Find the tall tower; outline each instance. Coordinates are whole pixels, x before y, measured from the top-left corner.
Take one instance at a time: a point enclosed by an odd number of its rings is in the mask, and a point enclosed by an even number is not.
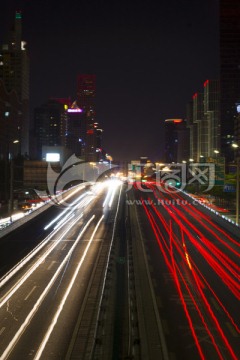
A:
[[[178,163],[184,160],[188,160],[189,156],[189,130],[186,126],[186,122],[182,119],[166,119],[164,123],[165,139],[165,163]]]
[[[203,92],[194,94],[193,99],[191,103],[192,109],[188,108],[188,126],[190,130],[190,157],[198,162],[204,158],[206,162],[207,159],[213,157],[217,150],[219,153],[220,143],[220,127],[219,104],[220,91],[219,90],[219,80],[206,80],[204,83]]]
[[[214,156],[214,152],[220,150],[220,130],[219,107],[219,97],[220,93],[219,86],[219,80],[206,80],[204,83],[204,116],[201,123],[201,130],[202,128],[201,134],[202,138],[201,139],[201,155],[206,157],[210,157]]]
[[[14,25],[9,34],[7,43],[2,45],[0,56],[0,78],[3,82],[8,92],[15,90],[19,99],[22,104],[22,120],[20,132],[21,135],[19,140],[21,145],[21,154],[29,153],[29,61],[26,46],[26,42],[22,40],[22,17],[21,12],[16,12]]]
[[[86,161],[97,161],[96,147],[97,149],[96,128],[96,106],[95,102],[96,94],[96,75],[92,74],[80,74],[77,78],[77,102],[80,109],[82,109],[86,116],[86,135],[85,158]]]
[[[236,103],[240,103],[240,19],[240,4],[239,0],[220,0],[220,85],[221,97],[220,101],[221,107],[221,131],[222,151],[229,160],[231,152],[230,146],[234,139],[234,123],[237,116],[236,107]]]
[[[191,155],[195,162],[200,160],[201,152],[201,139],[203,138],[202,133],[202,122],[204,118],[204,94],[199,92],[200,93],[195,93],[193,96],[193,136],[192,140],[194,141],[193,147],[192,145],[193,152]]]
[[[43,151],[43,146],[49,146],[56,147],[61,146],[65,148],[67,140],[66,134],[67,128],[67,111],[65,105],[67,102],[67,98],[65,102],[64,99],[49,99],[46,103],[34,109],[34,133],[36,141],[35,148],[37,159],[42,159]]]
[[[77,78],[77,94],[78,106],[82,109],[92,112],[92,116],[95,115],[95,107],[96,87],[96,75],[92,74],[79,74]]]

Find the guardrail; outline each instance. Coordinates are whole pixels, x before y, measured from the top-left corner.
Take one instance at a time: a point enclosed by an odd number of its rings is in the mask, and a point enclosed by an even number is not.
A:
[[[13,217],[9,217],[9,225],[0,231],[0,238],[6,235],[10,232],[14,230],[33,218],[53,205],[53,202],[51,201],[48,202],[43,204],[42,206],[27,213],[21,218],[17,220],[13,221],[11,221],[11,218]]]
[[[0,238],[1,238],[22,225],[28,221],[32,219],[55,204],[53,200],[49,200],[46,202],[41,206],[29,211],[19,219],[15,220],[11,218],[15,215],[9,216],[9,220],[6,220],[5,223],[9,223],[6,227],[0,230]],[[83,183],[85,184],[77,185],[59,194],[54,197],[56,199],[61,196],[65,193],[72,191],[75,187],[80,187],[80,189],[84,188],[91,183]]]

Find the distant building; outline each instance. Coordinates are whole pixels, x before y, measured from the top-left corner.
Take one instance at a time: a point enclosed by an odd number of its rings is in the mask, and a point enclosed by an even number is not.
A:
[[[23,183],[25,188],[32,188],[40,190],[45,190],[49,189],[49,185],[53,185],[51,186],[54,187],[56,180],[56,173],[60,173],[61,169],[61,166],[59,162],[55,162],[51,163],[51,167],[53,171],[51,172],[51,176],[47,174],[48,166],[48,162],[46,161],[34,160],[36,161],[28,160],[24,162],[23,170],[24,168]]]
[[[79,108],[76,101],[72,102],[70,99],[52,98],[38,108],[35,108],[34,115],[34,134],[36,141],[36,154],[35,158],[39,160],[43,160],[43,146],[57,147],[58,146],[66,148],[65,154],[73,155],[73,154],[85,161],[86,137],[87,131],[86,114],[83,110]],[[96,149],[98,137],[95,133],[98,128],[95,123],[93,129],[94,137],[96,144],[94,142],[94,149]]]
[[[101,136],[100,132],[96,129],[99,129],[98,123],[96,121],[96,75],[92,74],[80,74],[77,78],[77,103],[79,107],[86,115],[86,134],[85,157],[85,161],[97,161],[99,157],[99,151],[98,151],[101,147],[99,143]]]
[[[194,95],[193,98],[187,105],[187,117],[186,121],[187,127],[189,130],[189,158],[197,159],[197,137],[198,136],[197,129],[197,123],[194,123],[193,118],[193,105]]]
[[[165,162],[170,164],[171,163],[179,163],[183,161],[188,159],[189,155],[189,130],[186,125],[186,121],[182,119],[166,119],[164,124],[165,136]]]
[[[66,147],[67,119],[67,108],[63,102],[56,99],[50,99],[44,104],[34,110],[34,136],[36,140],[36,154],[35,158],[42,161],[42,146],[61,146]]]
[[[235,137],[236,143],[240,146],[240,102],[236,104],[237,111],[237,115],[235,120],[235,124],[234,128],[235,132]],[[239,148],[235,148],[234,154],[235,152],[236,157],[240,157],[240,148],[238,147]]]
[[[96,90],[96,75],[92,74],[81,74],[77,76],[77,102],[79,107],[87,112],[91,112],[91,117],[93,121],[95,118],[95,114],[96,108],[95,110]]]
[[[207,80],[204,84],[204,117],[201,123],[202,127],[201,136],[202,136],[200,150],[201,154],[205,157],[212,157],[216,151],[220,152],[220,89],[218,80]]]
[[[22,123],[22,104],[19,100],[17,95],[15,91],[13,90],[9,92],[6,89],[5,85],[1,79],[0,81],[0,170],[0,201],[9,199],[10,187],[9,188],[10,170],[10,159],[14,159],[18,158],[18,162],[19,160],[18,156],[20,153],[20,127]],[[17,185],[20,186],[21,175],[20,174],[20,169],[17,174],[14,168],[14,174],[15,180],[19,180]]]
[[[193,99],[191,103],[192,109],[188,108],[187,121],[187,125],[189,129],[190,139],[190,158],[197,162],[202,161],[203,158],[207,162],[207,159],[214,156],[215,152],[220,152],[220,97],[219,80],[208,80],[204,82],[203,92],[196,93],[193,95]]]
[[[236,140],[240,143],[240,138],[235,139],[237,134],[234,130],[234,126],[237,115],[236,104],[240,102],[240,24],[240,4],[239,0],[220,0],[220,79],[221,97],[220,101],[221,107],[220,111],[221,113],[221,142],[222,152],[227,157],[227,161],[233,159],[233,152],[230,145]]]
[[[203,98],[204,100],[204,94],[202,93],[195,93],[193,96],[193,139],[192,139],[194,143],[190,148],[194,149],[192,154],[190,154],[190,158],[194,160],[195,161],[199,161],[201,153],[201,146],[202,132],[202,128],[201,124],[204,117],[204,103]]]
[[[15,91],[22,105],[22,114],[19,137],[21,154],[29,153],[29,60],[26,46],[26,42],[22,40],[22,16],[20,12],[16,12],[14,25],[10,32],[6,43],[1,46],[0,55],[0,79],[3,81],[8,92]]]
[[[13,90],[9,92],[6,89],[5,85],[1,79],[0,82],[0,160],[9,160],[10,157],[16,157],[20,152],[20,145],[19,141],[20,133],[20,128],[22,121],[22,104],[19,99],[15,91]]]
[[[67,110],[67,114],[66,135],[65,133],[66,139],[66,147],[70,150],[72,154],[74,154],[78,157],[85,159],[86,137],[86,115],[84,111],[78,107],[75,101]]]

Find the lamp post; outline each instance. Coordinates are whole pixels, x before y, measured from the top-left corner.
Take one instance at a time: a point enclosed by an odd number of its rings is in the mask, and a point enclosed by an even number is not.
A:
[[[239,195],[239,157],[237,157],[236,160],[237,169],[236,176],[236,223],[238,226],[239,222],[239,200],[240,202]]]
[[[238,226],[239,222],[239,201],[240,203],[239,194],[239,188],[240,190],[239,183],[239,158],[237,155],[236,160],[236,221],[235,221]],[[239,148],[238,144],[234,143],[233,142],[232,146],[235,150]]]
[[[9,202],[9,206],[10,214],[11,216],[13,211],[14,193],[14,161],[12,153],[9,153],[10,167],[10,185]],[[11,144],[18,144],[19,142],[19,140],[15,140],[11,142],[13,143]]]

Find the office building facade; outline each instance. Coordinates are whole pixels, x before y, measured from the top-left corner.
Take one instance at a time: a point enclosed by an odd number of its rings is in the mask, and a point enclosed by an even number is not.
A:
[[[240,146],[240,139],[236,138],[238,135],[234,128],[237,116],[236,104],[240,102],[240,20],[240,4],[239,0],[220,0],[220,78],[220,85],[221,97],[220,101],[221,107],[220,106],[221,122],[221,143],[222,153],[226,156],[227,160],[232,160],[233,154],[231,147],[232,143],[237,140]]]
[[[192,110],[188,109],[188,118],[187,123],[190,133],[190,158],[197,162],[205,160],[206,161],[220,151],[220,97],[219,80],[205,80],[203,87],[203,92],[195,93],[191,102]]]
[[[0,78],[3,82],[8,92],[15,91],[19,100],[22,104],[22,117],[20,127],[19,139],[21,152],[23,155],[29,153],[29,62],[28,53],[26,47],[26,42],[22,40],[22,15],[20,12],[16,12],[14,25],[8,36],[6,43],[1,46],[0,55]]]
[[[182,119],[166,119],[164,123],[165,137],[165,150],[164,148],[165,156],[165,162],[170,164],[173,163],[179,163],[189,158],[189,130],[186,125],[186,121]]]
[[[36,140],[36,154],[35,158],[42,161],[42,152],[43,146],[50,146],[55,147],[59,146],[66,147],[67,140],[66,136],[67,130],[67,109],[62,102],[55,99],[51,99],[34,110],[34,136]]]
[[[96,75],[92,74],[79,74],[77,78],[77,103],[80,109],[82,109],[86,117],[86,133],[85,156],[85,161],[97,161],[99,160],[101,145],[101,136],[102,130],[96,120]]]

